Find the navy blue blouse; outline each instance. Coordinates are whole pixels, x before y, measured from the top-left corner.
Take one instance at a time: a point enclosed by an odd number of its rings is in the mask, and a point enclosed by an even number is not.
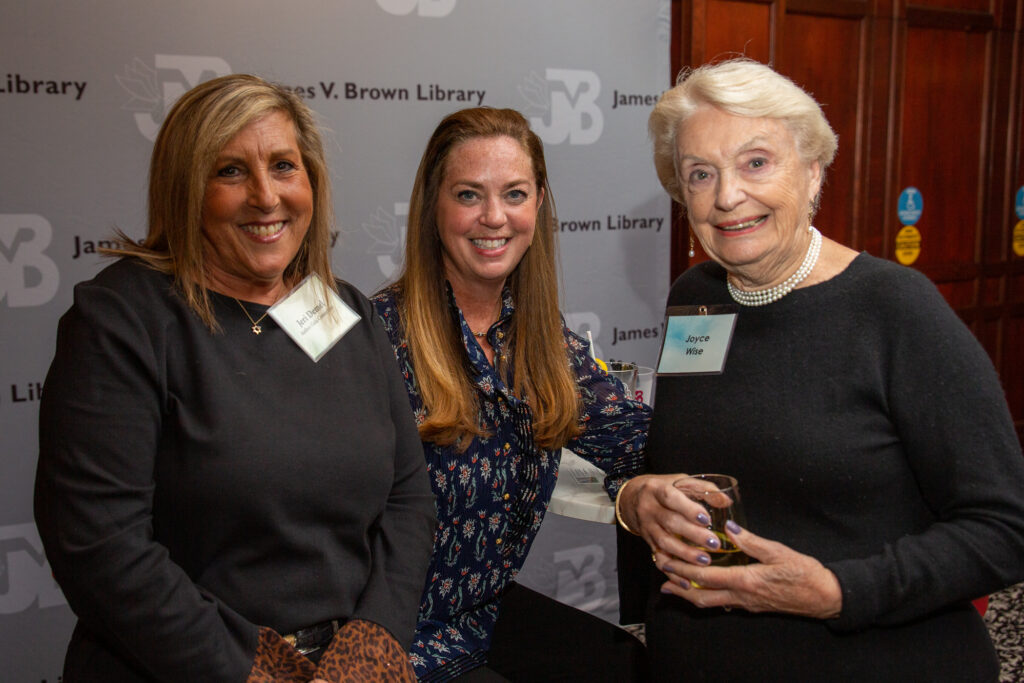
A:
[[[463,343],[473,372],[480,406],[480,422],[491,434],[474,438],[466,450],[424,442],[424,452],[437,506],[438,524],[410,659],[421,680],[444,681],[482,665],[499,612],[500,597],[519,572],[541,524],[556,482],[560,451],[540,449],[533,440],[531,410],[527,402],[516,397],[484,355],[448,288],[452,313],[460,321]],[[642,471],[651,408],[625,397],[623,384],[603,372],[590,357],[586,340],[564,328],[568,358],[574,370],[583,407],[581,422],[583,432],[566,446],[606,472],[605,487],[613,499],[624,482]],[[388,288],[371,298],[394,347],[418,424],[426,415],[399,317],[396,289]],[[505,341],[514,311],[512,295],[506,287],[499,319],[486,333],[495,354],[496,365],[506,368],[511,383],[514,377],[511,351]]]

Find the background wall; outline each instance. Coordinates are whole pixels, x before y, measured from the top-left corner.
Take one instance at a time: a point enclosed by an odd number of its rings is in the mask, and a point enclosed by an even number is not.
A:
[[[339,274],[369,294],[395,275],[401,259],[408,195],[419,156],[434,125],[449,111],[480,104],[521,109],[544,140],[558,213],[563,279],[562,307],[571,328],[592,332],[601,356],[653,365],[659,346],[663,305],[669,282],[669,204],[653,173],[645,121],[654,100],[669,82],[670,0],[521,0],[511,3],[458,0],[298,0],[287,5],[266,0],[167,3],[112,0],[78,3],[38,0],[31,3],[4,2],[0,39],[0,295],[0,657],[3,681],[56,681],[74,618],[52,580],[32,519],[31,498],[37,451],[36,421],[43,380],[52,355],[57,319],[70,306],[74,284],[95,274],[107,261],[95,253],[116,226],[135,236],[143,236],[148,162],[152,140],[168,106],[184,91],[203,80],[231,72],[252,72],[299,89],[326,127],[338,222],[333,260]],[[612,619],[616,617],[613,528],[549,516],[523,574],[526,583]]]

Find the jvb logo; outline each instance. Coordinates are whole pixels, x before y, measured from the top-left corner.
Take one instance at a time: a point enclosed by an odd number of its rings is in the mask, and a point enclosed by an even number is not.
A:
[[[0,527],[0,614],[14,614],[24,611],[36,603],[39,609],[67,604],[66,600],[52,576],[50,567],[44,555],[41,541],[34,523]]]
[[[362,224],[363,229],[373,242],[367,252],[377,255],[377,260],[380,271],[388,279],[393,278],[402,262],[407,224],[399,218],[408,216],[409,202],[397,202],[393,204],[394,214],[389,213],[383,207],[378,207],[371,216],[369,222]]]
[[[38,214],[0,214],[0,301],[5,300],[10,308],[38,306],[48,303],[56,294],[60,280],[59,271],[54,261],[43,252],[50,244],[53,232],[50,223]]]
[[[155,139],[164,116],[178,98],[188,90],[205,80],[229,74],[233,71],[226,61],[218,57],[177,55],[155,55],[155,68],[151,68],[138,58],[125,68],[125,74],[115,76],[116,80],[131,97],[121,108],[136,112],[133,116],[140,131],[150,142]],[[161,78],[161,72],[174,72],[173,76],[169,74]]]
[[[530,116],[530,122],[532,127],[546,144],[560,144],[568,140],[571,145],[583,145],[592,144],[600,138],[603,128],[603,113],[596,103],[601,89],[601,81],[595,72],[587,70],[555,69],[548,68],[545,73],[546,81],[533,71],[517,89],[529,105],[530,110],[547,112],[548,123],[543,116]],[[559,88],[552,90],[551,83],[561,84]]]
[[[391,14],[401,16],[410,14],[414,9],[418,10],[418,15],[422,17],[431,17],[436,18],[445,17],[453,11],[457,0],[377,0],[378,5],[385,11]]]
[[[593,348],[595,357],[604,359],[606,358],[597,342],[601,328],[601,321],[597,314],[593,312],[582,312],[570,313],[566,312],[564,315],[566,326],[580,336],[586,339],[589,331],[594,343]]]
[[[605,556],[604,547],[593,544],[555,552],[553,559],[557,569],[556,600],[586,611],[598,610],[609,606],[608,582],[601,571]],[[614,602],[618,597],[613,593],[610,599]]]

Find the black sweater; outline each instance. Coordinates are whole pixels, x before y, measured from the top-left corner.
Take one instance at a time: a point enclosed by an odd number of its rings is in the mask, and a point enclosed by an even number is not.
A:
[[[268,317],[261,322],[264,333],[256,337],[236,300],[210,293],[221,333],[211,333],[173,290],[170,278],[130,260],[121,260],[75,288],[75,303],[60,321],[56,354],[46,380],[40,415],[40,457],[36,488],[36,519],[53,572],[80,621],[67,656],[66,675],[95,680],[244,681],[254,660],[259,625],[287,633],[326,620],[358,617],[383,625],[408,648],[432,542],[434,508],[420,443],[390,344],[368,301],[352,287],[340,282],[342,299],[363,318],[316,364]],[[255,319],[266,307],[245,304]]]
[[[818,558],[839,577],[844,603],[839,619],[821,621],[771,614],[700,610],[679,599],[658,595],[647,631],[657,677],[726,680],[989,680],[999,670],[984,627],[968,600],[1024,579],[1024,462],[998,379],[985,352],[927,279],[915,271],[862,253],[840,275],[760,308],[741,307],[731,348],[722,375],[658,377],[657,403],[647,451],[654,472],[722,472],[738,477],[751,531]],[[729,304],[722,267],[707,262],[688,271],[672,287],[668,305]]]

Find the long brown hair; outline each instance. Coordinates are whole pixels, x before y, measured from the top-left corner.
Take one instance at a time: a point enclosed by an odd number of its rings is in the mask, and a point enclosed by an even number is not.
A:
[[[442,244],[437,223],[437,202],[449,155],[456,146],[471,139],[506,136],[517,142],[531,159],[537,188],[543,190],[533,242],[507,280],[516,308],[508,339],[515,370],[513,393],[529,402],[532,410],[534,439],[542,448],[559,448],[579,432],[580,409],[578,392],[569,361],[558,307],[554,203],[547,176],[542,143],[521,114],[511,109],[473,108],[453,113],[441,121],[429,141],[418,168],[411,196],[403,271],[395,285],[399,291],[399,311],[426,414],[418,429],[422,439],[447,446],[461,440],[461,448],[467,448],[471,437],[486,434],[480,422],[478,398],[469,373],[461,333],[449,310]]]
[[[303,163],[313,191],[314,209],[310,227],[299,251],[284,272],[285,283],[294,283],[311,273],[317,273],[327,287],[337,287],[331,270],[329,249],[333,212],[329,178],[321,136],[311,110],[291,91],[252,75],[234,74],[204,82],[182,95],[167,114],[154,145],[150,165],[148,201],[148,233],[140,243],[118,231],[117,248],[105,250],[108,254],[138,257],[151,267],[174,276],[176,285],[189,305],[212,331],[218,328],[205,285],[206,281],[201,216],[207,179],[221,149],[240,131],[253,122],[273,112],[282,111],[293,121]]]

